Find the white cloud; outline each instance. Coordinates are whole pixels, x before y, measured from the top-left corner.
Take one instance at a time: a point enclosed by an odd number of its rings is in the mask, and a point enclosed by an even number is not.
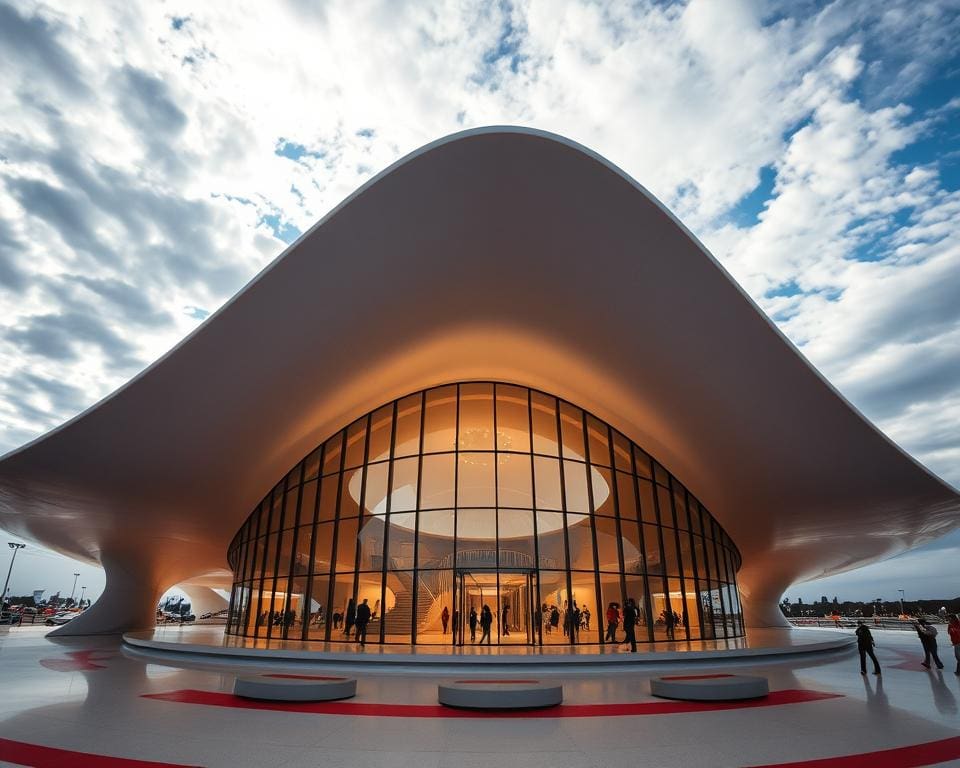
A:
[[[691,227],[816,365],[891,436],[950,480],[960,485],[960,439],[943,424],[960,410],[957,285],[960,197],[942,188],[936,162],[905,162],[912,143],[941,129],[957,99],[916,114],[902,101],[935,76],[960,29],[952,4],[837,2],[817,10],[780,2],[598,3],[563,2],[437,3],[185,3],[130,2],[0,5],[0,337],[0,451],[15,447],[108,393],[194,328],[283,248],[274,227],[305,229],[375,172],[424,143],[461,128],[490,123],[521,123],[562,133],[604,154],[653,191]],[[738,215],[737,204],[757,186],[763,169],[772,169],[775,183],[756,221]]]

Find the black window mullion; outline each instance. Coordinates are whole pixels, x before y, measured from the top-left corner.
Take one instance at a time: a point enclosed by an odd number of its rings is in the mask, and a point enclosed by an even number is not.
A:
[[[412,600],[412,616],[411,641],[414,646],[417,642],[417,627],[419,582],[420,578],[419,569],[419,541],[422,492],[424,441],[425,415],[426,405],[426,391],[421,391],[420,396],[420,427],[418,451],[418,465],[417,492],[415,510],[414,550],[413,589]]]
[[[327,442],[324,442],[320,448],[319,462],[316,480],[317,486],[312,513],[312,518],[307,573],[307,583],[305,591],[305,613],[308,617],[303,623],[301,634],[301,640],[308,640],[310,619],[313,612],[309,610],[313,601],[313,587],[315,575],[315,561],[318,526],[318,520],[321,495],[323,471]],[[325,640],[329,629],[330,603],[325,601],[322,605],[318,599],[319,611],[324,623]]]
[[[335,585],[337,574],[337,569],[341,503],[344,486],[344,479],[347,449],[347,427],[340,432],[340,464],[338,474],[336,497],[334,505],[333,535],[331,545],[328,586],[328,606],[332,606],[335,594]],[[325,633],[325,639],[329,641],[331,637],[332,629],[328,621]],[[356,579],[354,574],[351,598],[356,599]],[[318,477],[322,477],[322,466]],[[320,489],[318,487],[318,505]]]
[[[637,514],[639,552],[643,590],[644,611],[646,616],[647,642],[654,643],[654,620],[650,585],[649,572],[646,556],[645,532],[643,522],[643,510],[639,490],[639,478],[636,472],[636,448],[631,440],[631,469]]]
[[[569,622],[567,626],[568,634],[568,643],[572,645],[574,641],[574,634],[572,626],[572,563],[569,539],[567,504],[565,493],[565,477],[561,411],[561,401],[557,398],[553,398],[556,416],[557,440],[561,503],[564,525],[564,544],[566,555],[566,570],[567,602],[562,618],[564,622]]]
[[[279,564],[281,557],[281,546],[284,540],[284,522],[286,502],[286,481],[284,480],[281,485],[279,509],[279,521],[276,533],[278,541],[275,555],[272,581],[271,604],[271,610],[275,605],[275,601],[277,588]],[[273,623],[267,621],[267,639],[271,639],[273,634]],[[273,508],[273,500],[276,496],[277,490],[275,486],[271,503],[271,512]]]
[[[615,511],[615,522],[617,545],[620,589],[621,599],[625,606],[626,596],[626,581],[625,577],[626,567],[623,548],[619,492],[619,479],[614,448],[613,432],[610,426],[606,424],[610,458],[610,462]],[[598,628],[601,632],[601,643],[604,643],[604,634],[600,627],[604,625],[601,616],[605,617],[605,609],[603,605],[602,593],[598,588],[597,622]],[[631,462],[631,471],[635,468]],[[592,477],[589,484],[592,487]],[[639,515],[638,507],[635,508]],[[636,485],[635,480],[632,485]],[[599,560],[597,564],[599,569]]]
[[[653,493],[652,495],[657,522],[657,536],[659,548],[661,568],[661,578],[664,597],[664,608],[665,628],[667,623],[667,612],[672,612],[672,608],[669,591],[669,577],[667,573],[667,567],[663,537],[663,514],[660,508],[658,486],[655,480],[653,482]],[[674,638],[676,629],[674,624]]]
[[[532,506],[535,559],[535,568],[537,581],[536,602],[534,617],[539,617],[535,631],[536,644],[541,648],[543,644],[543,629],[544,615],[541,588],[540,567],[541,563],[539,549],[538,521],[534,467],[532,404],[532,391],[527,387],[527,408],[530,451],[529,457],[530,485],[532,492]],[[495,393],[495,408],[496,406],[496,391]]]
[[[593,467],[591,462],[589,428],[587,413],[581,410],[581,418],[584,446],[584,455],[588,501],[589,517],[591,529],[591,538],[593,553],[595,588],[594,604],[597,609],[600,604],[601,586],[599,569],[600,565],[599,550],[597,539],[596,514],[593,490]],[[614,482],[616,477],[611,452],[611,470]],[[603,636],[601,632],[598,636],[598,641],[602,643]],[[610,441],[610,436],[608,427],[608,445],[612,445]],[[600,623],[598,620],[597,629],[599,634]]]
[[[679,521],[677,515],[674,484],[675,479],[671,473],[669,477],[669,495],[673,521],[674,543],[677,561],[677,574],[679,579],[681,596],[680,601],[682,606],[681,621],[686,639],[690,640],[689,626],[690,618],[688,614],[687,607],[684,567],[680,537]]]
[[[385,642],[386,616],[386,589],[389,554],[389,540],[395,453],[395,438],[397,422],[398,400],[393,401],[388,458],[388,469],[386,506],[384,516],[384,526],[381,565],[382,570],[381,577],[381,599],[379,643]]]
[[[282,631],[283,638],[288,639],[288,628],[286,618],[287,613],[292,610],[292,593],[296,567],[296,557],[297,545],[299,536],[304,472],[304,463],[301,461],[296,491],[297,499],[294,515],[294,524],[292,528],[289,574],[288,572]],[[286,489],[288,495],[291,489]],[[286,496],[284,502],[286,507]]]
[[[696,595],[697,618],[699,623],[700,630],[699,635],[702,640],[705,636],[704,631],[704,620],[701,597],[701,592],[699,574],[699,564],[696,549],[696,543],[694,537],[692,518],[690,510],[692,503],[696,503],[699,511],[699,503],[694,500],[691,494],[687,492],[685,498],[685,504],[687,512],[687,535],[691,560],[691,571],[693,575],[694,588]]]
[[[454,437],[454,508],[453,565],[451,573],[451,592],[455,608],[459,597],[457,588],[458,584],[457,574],[458,570],[458,538],[459,534],[458,525],[459,495],[459,439],[461,390],[459,382],[455,387],[455,414]],[[450,643],[455,647],[452,638]]]

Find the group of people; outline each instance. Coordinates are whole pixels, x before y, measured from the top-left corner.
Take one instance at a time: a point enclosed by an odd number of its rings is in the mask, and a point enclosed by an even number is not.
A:
[[[571,637],[576,643],[580,631],[590,631],[591,612],[587,606],[580,608],[575,600],[569,604],[564,600],[564,605],[562,631],[565,637]],[[538,622],[542,621],[545,634],[551,634],[561,627],[561,610],[555,605],[548,606],[545,602],[538,612]]]
[[[924,654],[924,659],[920,665],[930,670],[932,660],[938,669],[943,669],[944,665],[938,655],[937,638],[938,630],[923,617],[912,624],[919,637]],[[859,619],[856,632],[860,662],[861,674],[866,676],[866,659],[868,655],[874,666],[873,674],[878,676],[882,674],[880,666],[874,651],[875,642],[870,630],[863,621]],[[955,675],[960,676],[960,616],[955,614],[950,617],[947,629],[950,641],[953,648],[956,661]]]
[[[613,644],[618,642],[616,635],[622,618],[624,633],[624,638],[620,644],[630,644],[632,653],[637,651],[636,628],[640,617],[640,613],[636,601],[632,598],[628,598],[621,612],[619,604],[615,602],[609,603],[606,613],[607,626],[604,641]]]

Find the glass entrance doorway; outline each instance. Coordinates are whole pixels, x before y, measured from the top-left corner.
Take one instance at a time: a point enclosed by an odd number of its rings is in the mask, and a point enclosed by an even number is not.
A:
[[[455,588],[456,617],[453,641],[458,646],[479,644],[483,633],[482,623],[483,607],[488,606],[491,614],[490,645],[535,645],[540,643],[539,628],[540,623],[537,617],[537,595],[536,572],[531,569],[505,570],[469,570],[461,569],[456,571]],[[471,627],[472,617],[475,613],[475,626]]]

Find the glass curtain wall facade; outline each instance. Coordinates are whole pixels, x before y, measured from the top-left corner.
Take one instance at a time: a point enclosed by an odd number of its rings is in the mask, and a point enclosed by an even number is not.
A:
[[[600,644],[605,642],[607,608],[633,598],[639,608],[638,642],[731,638],[744,634],[736,577],[742,559],[735,545],[699,501],[652,457],[610,426],[572,404],[542,392],[510,384],[471,382],[437,387],[400,398],[353,422],[304,458],[262,500],[232,541],[227,555],[234,575],[227,632],[265,639],[350,641],[357,606],[365,602],[373,615],[367,629],[367,642],[460,645],[480,641],[489,622],[489,642],[500,644]],[[623,640],[622,621],[613,636]]]

